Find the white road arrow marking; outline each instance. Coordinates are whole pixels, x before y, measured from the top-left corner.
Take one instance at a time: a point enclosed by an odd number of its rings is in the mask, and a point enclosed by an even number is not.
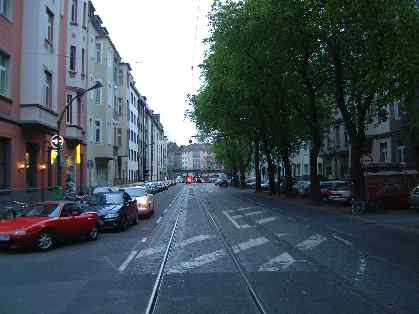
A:
[[[290,266],[296,262],[296,261],[291,255],[286,252],[272,259],[268,262],[258,268],[258,271],[278,271],[287,269]]]
[[[223,211],[223,213],[227,218],[237,229],[250,228],[250,225],[246,224],[240,225],[230,216],[229,211]]]
[[[259,237],[261,238],[251,239],[245,242],[239,243],[239,244],[232,247],[233,248],[233,252],[237,254],[238,253],[242,251],[244,251],[254,247],[262,245],[269,242],[269,240],[268,239],[264,237]]]
[[[310,250],[316,247],[322,243],[327,240],[327,238],[319,234],[314,234],[314,235],[296,245],[296,247],[304,251]]]

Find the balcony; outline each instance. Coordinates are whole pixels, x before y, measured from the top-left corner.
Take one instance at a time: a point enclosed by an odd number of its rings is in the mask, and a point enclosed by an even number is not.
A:
[[[52,130],[57,130],[57,124],[58,114],[50,109],[45,107],[38,104],[21,104],[21,114],[20,118],[21,122],[24,126],[28,126],[32,127],[34,126],[43,127]]]
[[[83,128],[79,126],[75,125],[66,125],[65,132],[65,137],[66,139],[75,141],[79,142],[83,142],[84,135],[83,132]]]

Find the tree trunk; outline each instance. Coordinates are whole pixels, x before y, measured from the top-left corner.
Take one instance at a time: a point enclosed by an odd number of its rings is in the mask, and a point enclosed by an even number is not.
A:
[[[276,192],[275,187],[275,168],[271,153],[269,152],[266,153],[267,158],[268,168],[269,186],[270,192],[273,196]]]
[[[255,159],[254,161],[255,165],[256,184],[256,192],[260,192],[262,191],[261,186],[261,182],[260,163],[260,153],[259,155],[260,150],[260,146],[259,142],[255,141]]]
[[[312,141],[312,146],[310,150],[310,194],[312,201],[317,202],[321,200],[320,181],[317,170],[317,160],[319,153],[319,144],[314,142],[316,141]]]
[[[281,184],[281,167],[280,158],[276,158],[278,159],[277,166],[277,194],[280,195],[281,193],[280,182]]]
[[[415,157],[416,170],[418,171],[419,174],[419,144],[416,144],[415,147],[415,153],[416,157],[415,155],[416,159]]]
[[[246,180],[245,171],[246,171],[244,166],[243,163],[240,167],[240,187],[241,189],[245,189],[246,187]]]
[[[292,188],[292,174],[291,164],[288,153],[284,153],[286,154],[282,154],[282,158],[284,165],[286,175],[285,180],[285,192],[288,196],[291,192]]]
[[[361,165],[360,159],[362,152],[362,146],[358,140],[352,140],[351,147],[351,174],[353,183],[353,187],[352,191],[354,200],[366,200],[365,189],[365,184],[363,172]]]

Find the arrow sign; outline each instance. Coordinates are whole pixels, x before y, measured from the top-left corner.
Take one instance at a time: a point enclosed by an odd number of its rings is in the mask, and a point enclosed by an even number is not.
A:
[[[57,149],[62,147],[64,143],[64,138],[62,136],[58,135],[53,135],[55,136],[52,136],[50,141],[52,148]]]

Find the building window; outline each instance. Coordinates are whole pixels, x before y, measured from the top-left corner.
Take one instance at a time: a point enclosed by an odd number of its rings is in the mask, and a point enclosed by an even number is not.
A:
[[[73,124],[73,108],[71,103],[72,97],[72,95],[67,95],[67,104],[71,104],[68,107],[66,113],[66,120],[67,124]]]
[[[46,11],[47,15],[47,31],[46,38],[45,38],[49,45],[53,46],[53,42],[54,24],[54,15],[47,7]]]
[[[77,0],[72,0],[71,13],[71,22],[75,24],[77,24],[77,17],[78,5]]]
[[[120,147],[122,144],[122,129],[120,128],[118,128],[117,133],[117,142]]]
[[[27,151],[25,155],[26,169],[26,183],[27,187],[37,187],[37,164],[38,154],[39,148],[38,150],[38,145],[32,144],[28,144],[27,147]]]
[[[380,162],[386,162],[387,160],[387,142],[384,142],[379,144],[380,156]]]
[[[96,90],[95,88],[95,102],[96,104],[100,104],[101,102],[101,88],[97,88]]]
[[[304,175],[308,175],[309,174],[308,165],[309,164],[304,164]]]
[[[87,4],[85,1],[83,4],[83,27],[85,27],[88,25],[86,24],[87,18]]]
[[[96,63],[99,64],[102,62],[102,47],[101,43],[96,43]]]
[[[0,15],[1,15],[8,18],[8,19],[12,18],[10,16],[11,9],[10,11],[10,0],[0,0]]]
[[[0,51],[0,95],[7,96],[5,97],[9,96],[9,71],[10,57]]]
[[[44,104],[46,108],[52,109],[52,75],[50,72],[46,71],[44,71]]]
[[[82,65],[81,71],[82,79],[85,75],[85,50],[83,47],[82,52],[82,61],[81,59]]]
[[[406,146],[402,144],[404,143],[399,142],[397,147],[396,150],[397,157],[397,161],[400,163],[405,163],[406,161]]]
[[[91,116],[89,119],[89,128],[90,138],[90,142],[93,142],[94,138],[93,120],[93,119]]]
[[[11,167],[10,162],[11,158],[10,153],[11,155],[10,144],[10,140],[6,138],[1,138],[0,136],[0,189],[6,189],[10,187],[10,171]]]
[[[76,70],[76,48],[75,46],[71,46],[70,51],[70,71],[75,72]]]
[[[95,120],[95,133],[94,140],[96,144],[102,143],[101,142],[101,121],[99,120]]]

